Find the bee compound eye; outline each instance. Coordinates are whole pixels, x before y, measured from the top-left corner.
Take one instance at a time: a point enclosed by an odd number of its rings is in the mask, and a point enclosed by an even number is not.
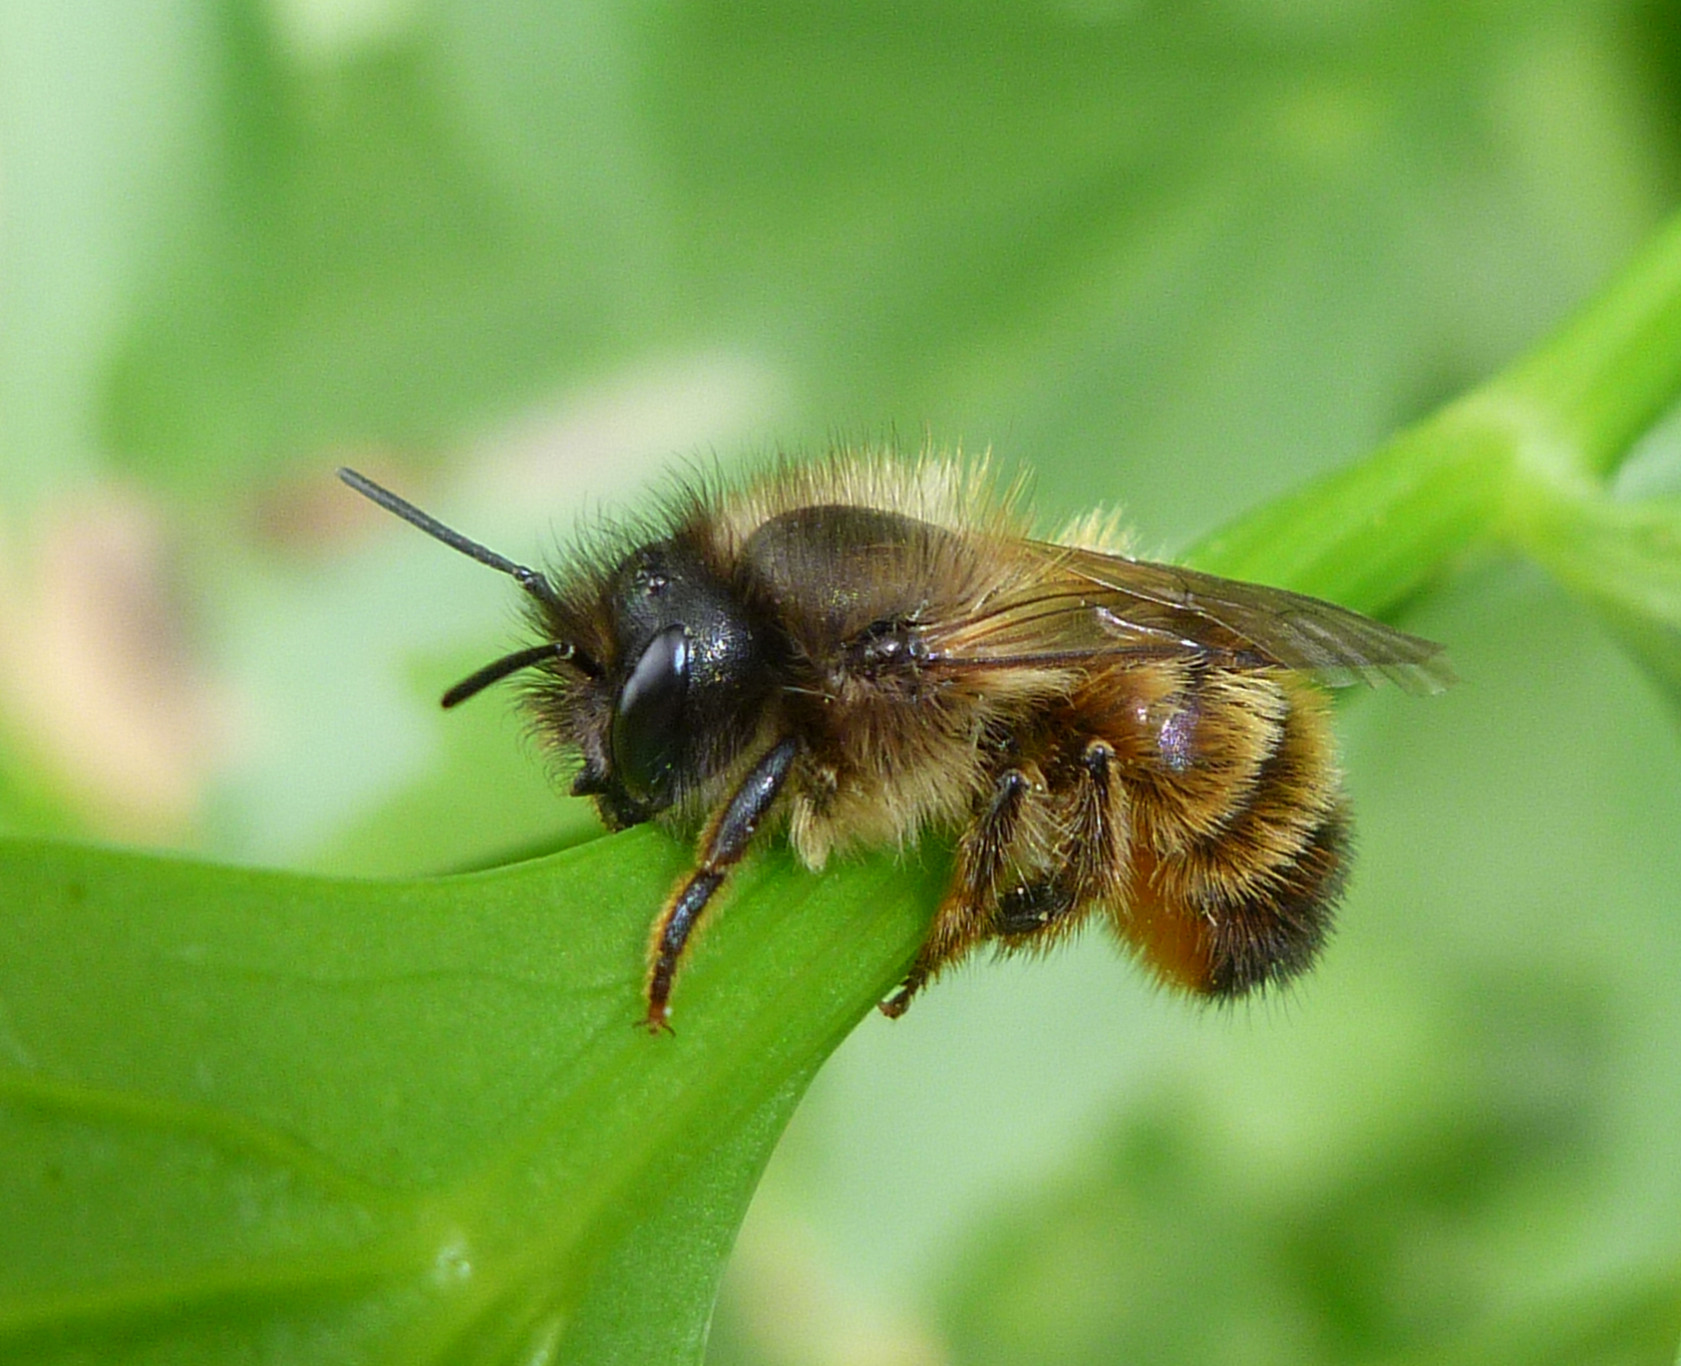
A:
[[[683,714],[689,680],[691,653],[688,629],[674,624],[659,631],[647,645],[619,691],[612,717],[610,739],[615,776],[630,797],[657,810],[668,803],[683,736]]]

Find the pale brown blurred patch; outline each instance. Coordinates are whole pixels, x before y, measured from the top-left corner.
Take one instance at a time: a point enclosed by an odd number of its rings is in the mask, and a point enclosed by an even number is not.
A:
[[[254,546],[287,559],[329,560],[361,541],[391,531],[391,515],[345,488],[334,475],[347,465],[428,511],[466,521],[515,508],[527,543],[569,533],[580,509],[620,498],[676,464],[708,466],[706,455],[780,400],[777,377],[747,359],[725,355],[703,355],[623,372],[549,400],[534,404],[445,454],[377,444],[326,448],[253,493],[242,511],[241,530]],[[462,526],[468,535],[487,534],[473,524]]]
[[[335,475],[339,467],[348,465],[384,485],[415,490],[407,496],[424,500],[428,484],[425,470],[415,461],[385,447],[350,447],[326,450],[276,480],[257,488],[243,508],[242,523],[250,542],[262,550],[291,559],[322,561],[334,558],[358,542],[386,532],[392,523],[389,514],[345,488]]]
[[[536,516],[550,520],[558,509],[566,514],[556,529],[567,532],[573,510],[621,498],[689,461],[708,467],[711,452],[736,449],[744,434],[787,403],[782,376],[754,358],[726,353],[703,353],[632,367],[541,404],[486,432],[465,453],[466,492],[505,507],[529,507]]]
[[[741,1231],[726,1277],[726,1294],[735,1329],[749,1339],[755,1355],[769,1366],[948,1366],[949,1354],[927,1329],[839,1281],[809,1229],[799,1221],[757,1209]]]
[[[81,490],[9,545],[0,544],[0,717],[16,749],[77,807],[97,831],[118,838],[155,841],[181,836],[193,824],[209,774],[230,732],[227,706],[216,698],[208,673],[190,650],[183,597],[170,571],[170,545],[164,517],[157,505],[134,489],[104,486]]]

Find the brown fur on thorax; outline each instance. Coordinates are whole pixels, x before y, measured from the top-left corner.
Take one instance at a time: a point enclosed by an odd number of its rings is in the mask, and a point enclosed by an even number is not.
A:
[[[914,670],[864,668],[847,647],[874,622],[959,619],[974,614],[1000,586],[1027,583],[1039,569],[1014,549],[1026,530],[1010,498],[993,495],[984,469],[949,461],[832,460],[779,466],[772,476],[710,506],[697,499],[683,523],[684,533],[707,543],[710,561],[737,574],[768,526],[817,508],[887,509],[942,532],[893,547],[896,552],[860,566],[848,555],[846,568],[859,571],[859,596],[841,611],[804,586],[828,582],[837,558],[797,526],[779,547],[788,553],[769,585],[746,579],[743,592],[776,592],[774,607],[796,653],[788,684],[778,702],[775,722],[802,735],[807,743],[787,805],[790,841],[807,866],[820,870],[833,852],[880,845],[911,846],[929,829],[956,831],[985,781],[984,737],[1015,728],[1046,700],[1065,695],[1080,679],[1074,670],[1003,670],[958,686],[917,679]]]

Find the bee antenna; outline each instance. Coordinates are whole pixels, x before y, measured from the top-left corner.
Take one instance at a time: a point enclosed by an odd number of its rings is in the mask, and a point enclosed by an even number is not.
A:
[[[441,699],[442,708],[450,709],[511,674],[533,666],[551,657],[577,662],[587,673],[592,673],[589,661],[577,657],[573,647],[565,642],[547,642],[508,654],[487,664],[449,689]]]
[[[344,483],[381,507],[413,525],[435,539],[481,563],[510,575],[533,597],[546,607],[558,610],[561,606],[558,594],[546,576],[538,571],[516,563],[455,531],[365,476],[349,468],[339,468],[338,475]]]

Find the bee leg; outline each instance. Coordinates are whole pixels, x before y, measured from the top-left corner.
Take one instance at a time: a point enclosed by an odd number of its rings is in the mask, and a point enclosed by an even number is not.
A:
[[[685,946],[709,902],[746,851],[760,825],[785,783],[799,745],[791,737],[774,746],[748,773],[704,833],[699,864],[678,889],[655,924],[650,942],[648,979],[646,984],[647,1014],[643,1022],[650,1032],[669,1031],[669,998]]]
[[[1117,780],[1115,750],[1105,739],[1090,739],[1081,752],[1068,870],[1077,905],[1111,902],[1124,894],[1129,875],[1130,822],[1125,787]]]
[[[897,991],[888,999],[878,1003],[878,1011],[888,1019],[898,1019],[906,1012],[912,999],[927,984],[934,969],[932,963],[926,963],[920,953],[918,959],[901,983]]]
[[[944,964],[990,933],[989,909],[993,901],[995,887],[1019,824],[1022,806],[1030,789],[1030,779],[1018,768],[1011,767],[999,773],[986,806],[959,845],[954,880],[936,915],[929,936],[896,993],[878,1007],[885,1016],[896,1019],[903,1015],[914,996]]]
[[[1067,784],[1050,794],[1064,805],[1065,836],[1056,866],[1042,870],[1039,880],[1025,882],[998,894],[993,920],[994,930],[1007,948],[1047,945],[1073,929],[1093,905],[1111,902],[1123,895],[1128,878],[1127,840],[1128,816],[1124,787],[1117,781],[1115,749],[1101,737],[1070,747],[1077,759],[1057,765]]]
[[[993,929],[1003,940],[1020,942],[1043,933],[1077,908],[1076,893],[1066,878],[1056,879],[1017,886],[999,896],[993,918]]]

